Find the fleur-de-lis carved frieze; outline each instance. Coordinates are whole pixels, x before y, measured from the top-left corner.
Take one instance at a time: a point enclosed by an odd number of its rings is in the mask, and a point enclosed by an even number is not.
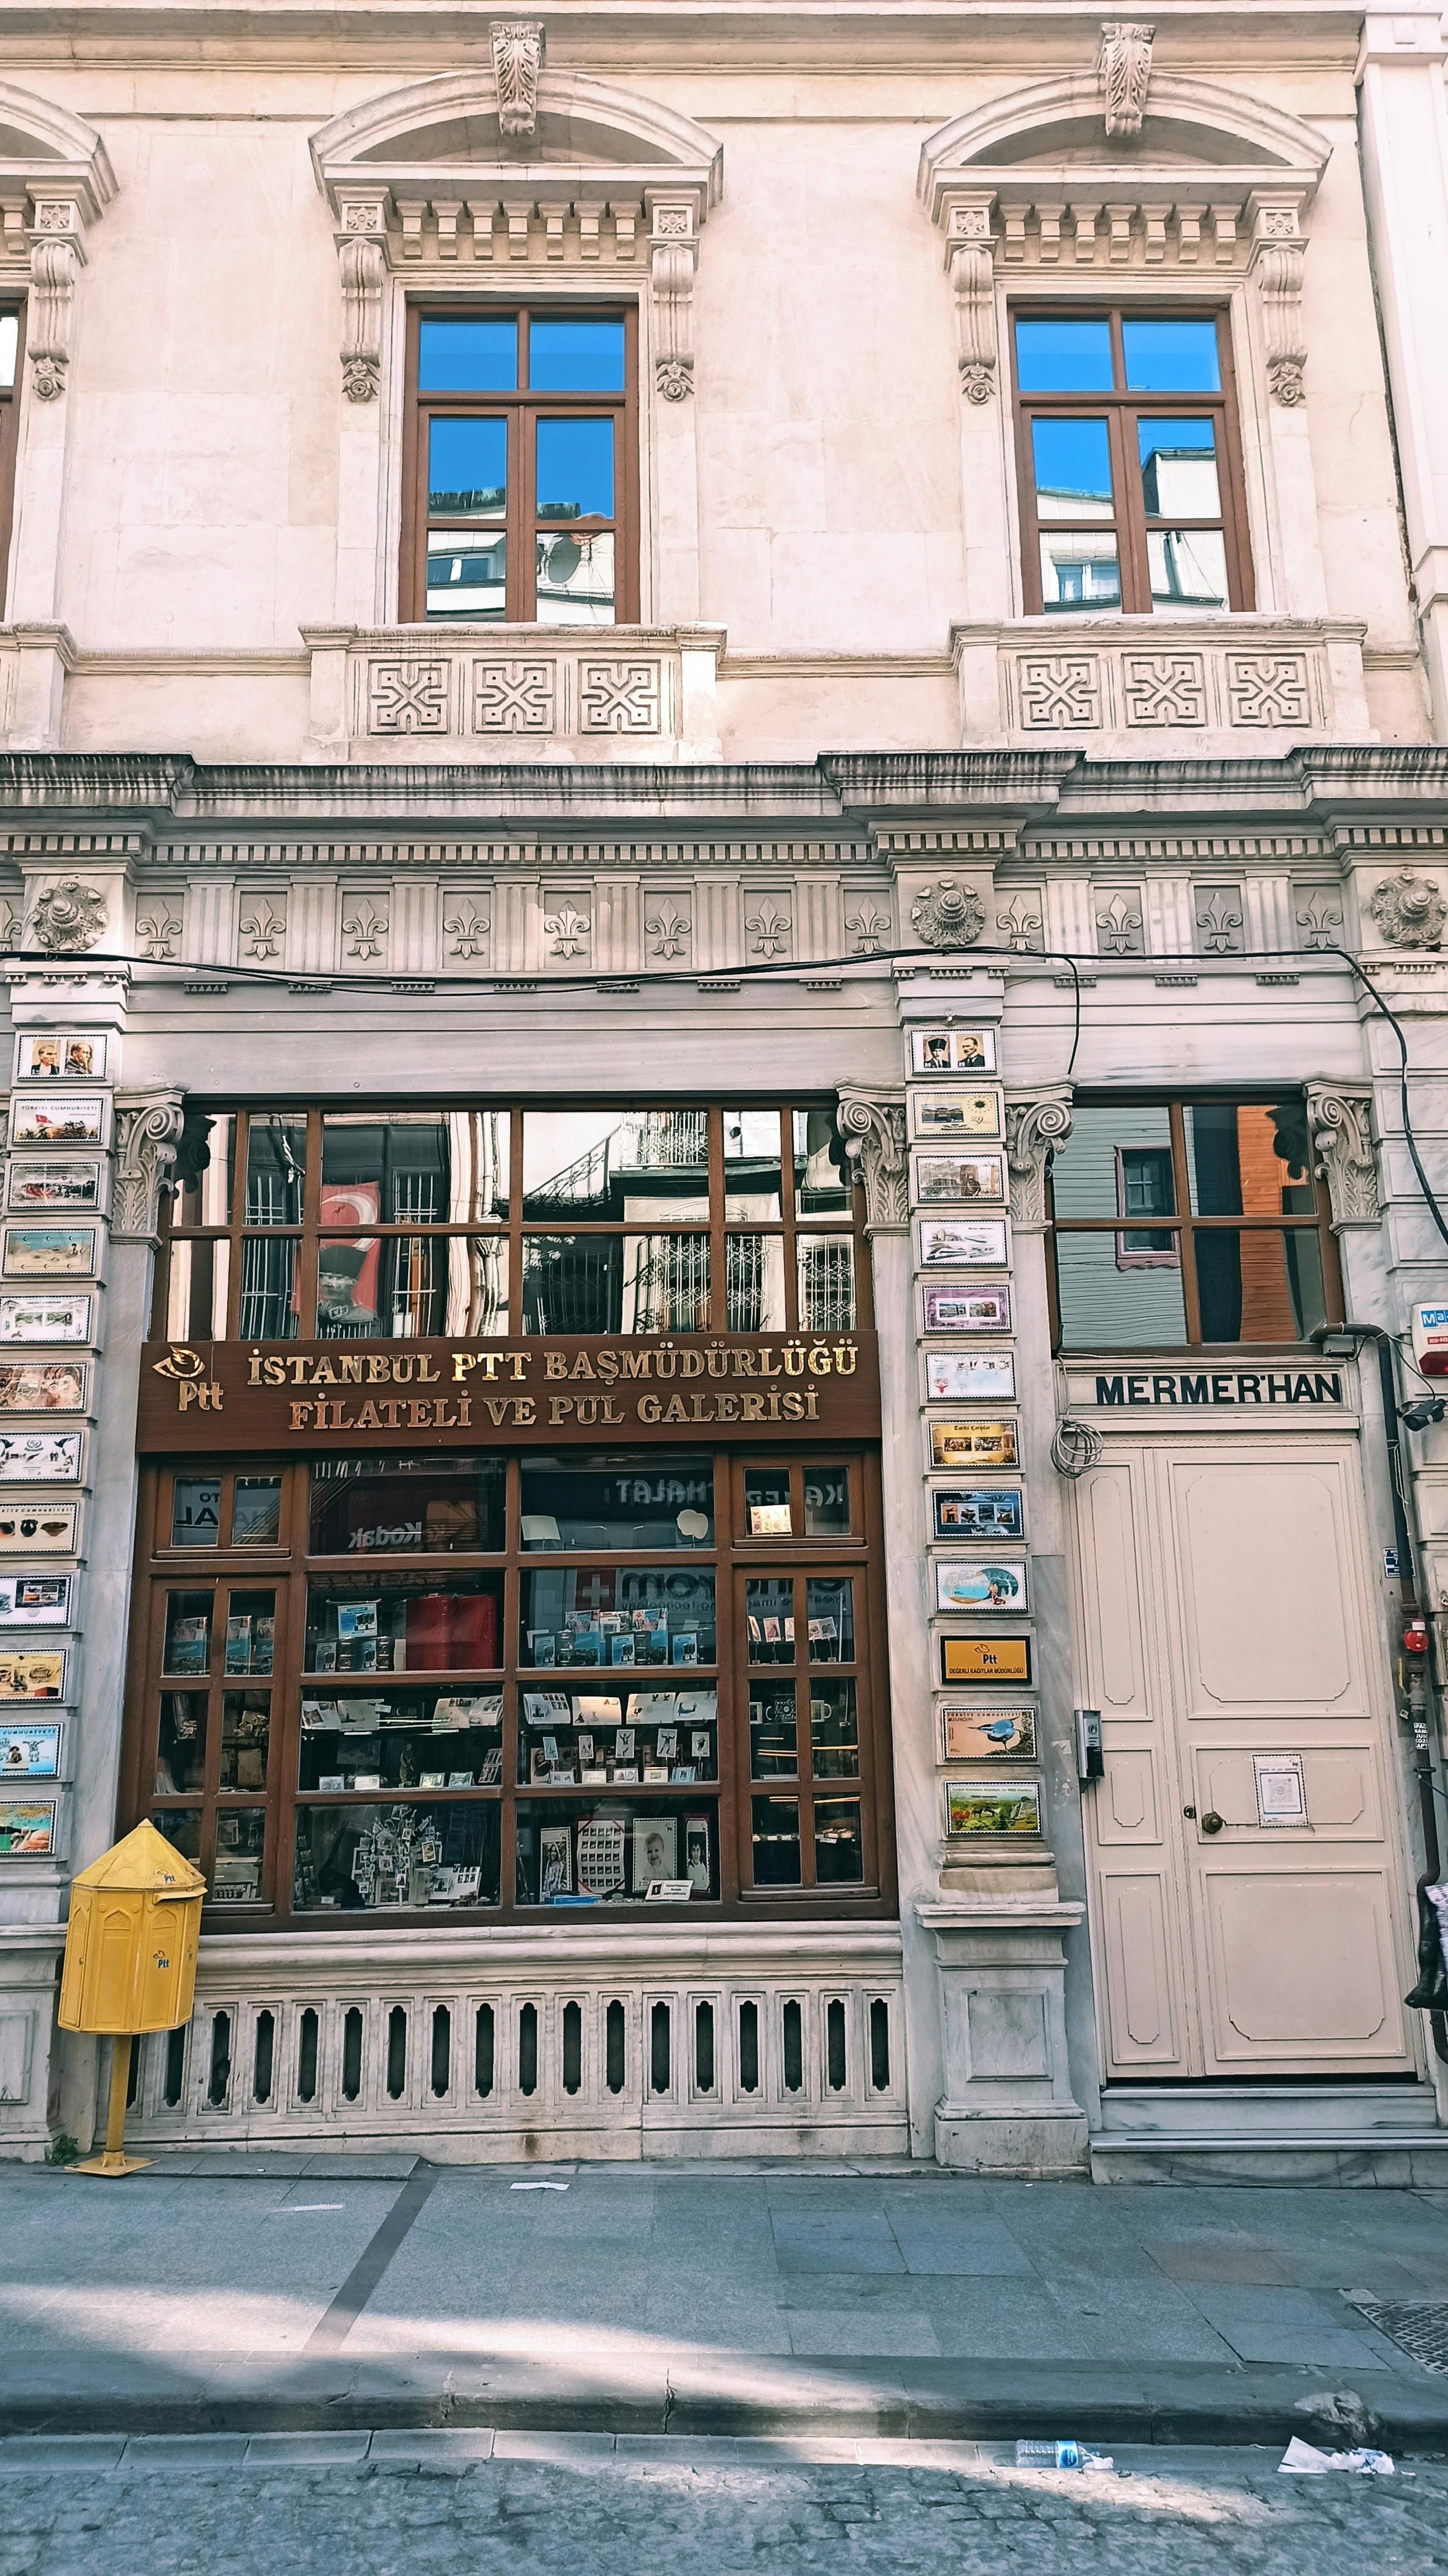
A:
[[[449,944],[449,954],[462,959],[472,959],[480,956],[491,928],[490,914],[471,901],[466,901],[444,920],[444,932]]]
[[[591,925],[588,917],[578,912],[572,904],[566,904],[555,915],[545,915],[545,928],[552,938],[552,954],[568,961],[586,951]]]
[[[256,905],[250,914],[243,916],[240,923],[243,956],[260,963],[279,955],[286,935],[287,921],[285,908],[264,899]]]
[[[389,930],[388,916],[369,902],[362,902],[343,923],[348,953],[363,962],[382,954]]]
[[[746,916],[746,929],[751,935],[751,947],[755,955],[767,960],[787,952],[792,934],[792,923],[788,911],[783,911],[767,896],[760,903],[756,912]]]
[[[651,944],[651,953],[666,962],[687,954],[692,934],[691,917],[687,911],[670,903],[664,903],[645,915],[644,927]]]

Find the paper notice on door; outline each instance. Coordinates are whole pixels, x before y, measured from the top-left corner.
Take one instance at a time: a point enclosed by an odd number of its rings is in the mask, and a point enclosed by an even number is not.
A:
[[[1259,1825],[1264,1829],[1306,1828],[1307,1824],[1302,1756],[1296,1755],[1253,1755]]]

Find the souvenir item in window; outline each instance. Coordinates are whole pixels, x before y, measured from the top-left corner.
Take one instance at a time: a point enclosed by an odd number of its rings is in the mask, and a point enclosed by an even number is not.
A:
[[[656,1743],[657,1757],[661,1762],[671,1762],[677,1757],[678,1743],[678,1731],[676,1725],[658,1728]]]
[[[677,1842],[677,1822],[675,1818],[664,1816],[640,1816],[633,1819],[632,1871],[631,1876],[633,1893],[642,1896],[651,1882],[676,1876]]]
[[[639,1781],[639,1769],[634,1763],[616,1763],[611,1777],[616,1785],[637,1785]]]
[[[105,1078],[107,1039],[105,1033],[73,1032],[69,1033],[23,1034],[17,1037],[14,1078],[18,1082],[73,1080],[93,1082]]]
[[[996,1068],[996,1036],[993,1028],[952,1028],[936,1030],[917,1029],[911,1032],[912,1069],[917,1075],[940,1073],[993,1073]]]
[[[433,1705],[432,1726],[435,1732],[476,1728],[491,1728],[502,1723],[502,1693],[494,1692],[467,1696],[440,1695]]]
[[[919,1254],[921,1268],[970,1267],[1003,1267],[1007,1261],[1007,1230],[1004,1218],[959,1219],[922,1218],[918,1220]]]
[[[671,1785],[693,1785],[696,1777],[695,1766],[691,1764],[675,1764],[670,1767],[669,1777]]]
[[[0,1802],[0,1858],[42,1858],[54,1856],[57,1849],[57,1805],[55,1801],[37,1801],[28,1803]]]
[[[1005,1638],[941,1638],[942,1678],[947,1684],[997,1682],[1026,1685],[1032,1679],[1030,1639],[1022,1636]]]
[[[574,1704],[577,1723],[598,1726],[612,1726],[618,1722],[622,1705],[621,1700],[611,1694],[580,1693]],[[559,1693],[556,1697],[566,1705],[566,1695]]]
[[[569,1727],[573,1721],[573,1707],[568,1695],[562,1692],[523,1691],[523,1704],[525,1722],[532,1726]]]
[[[441,1771],[420,1771],[418,1785],[423,1789],[437,1789],[446,1787],[447,1774]]]
[[[1016,1423],[1009,1420],[970,1420],[952,1421],[930,1420],[929,1427],[931,1465],[936,1468],[959,1469],[970,1467],[1015,1467],[1018,1463],[1018,1439]]]
[[[693,1892],[690,1880],[686,1878],[681,1880],[658,1880],[651,1882],[643,1892],[645,1901],[655,1903],[684,1903],[690,1901]]]
[[[1019,1613],[1028,1607],[1026,1560],[970,1559],[935,1562],[936,1606],[944,1610]]]
[[[451,1789],[472,1787],[475,1778],[471,1771],[450,1771],[447,1776],[447,1786]],[[500,1777],[501,1765],[501,1754],[498,1758]]]
[[[944,1783],[947,1837],[952,1837],[1041,1835],[1040,1787],[1034,1782],[957,1779]]]
[[[788,1501],[780,1503],[750,1503],[748,1510],[749,1536],[777,1538],[792,1536],[792,1511]]]
[[[86,1278],[96,1271],[98,1229],[92,1224],[7,1226],[4,1237],[3,1274],[13,1278]]]
[[[478,1866],[457,1866],[444,1864],[434,1866],[431,1872],[431,1886],[428,1902],[435,1906],[461,1906],[477,1903],[480,1897],[481,1871]]]
[[[170,1623],[165,1653],[166,1669],[175,1674],[205,1674],[209,1659],[209,1619],[204,1616],[175,1617]]]
[[[0,1413],[62,1412],[84,1410],[88,1373],[85,1362],[67,1361],[63,1362],[35,1362],[0,1365]]]
[[[644,1785],[666,1785],[668,1778],[667,1766],[645,1761],[643,1766],[642,1777]]]
[[[77,1544],[78,1508],[74,1503],[23,1503],[0,1506],[0,1554],[29,1553],[48,1554],[73,1552]]]
[[[580,1731],[576,1740],[576,1757],[580,1765],[592,1765],[594,1758],[594,1738],[591,1731]]]
[[[485,1753],[482,1764],[477,1776],[479,1785],[484,1787],[500,1785],[502,1774],[502,1749],[496,1746]],[[470,1786],[471,1774],[449,1774],[448,1786]]]
[[[0,1653],[0,1700],[51,1700],[63,1697],[67,1658],[64,1650]]]
[[[318,1779],[317,1785],[320,1791],[342,1791],[346,1785],[345,1774],[321,1774]]]
[[[1035,1711],[1029,1707],[980,1707],[946,1702],[940,1708],[942,1758],[972,1761],[1003,1758],[1035,1760],[1037,1748]]]
[[[927,1352],[925,1356],[927,1401],[998,1401],[1015,1397],[1014,1356],[1010,1353]]]
[[[635,1759],[636,1745],[635,1728],[630,1727],[619,1727],[615,1739],[615,1757],[618,1762],[631,1762]]]
[[[922,1291],[923,1329],[928,1333],[990,1334],[1007,1333],[1011,1330],[1010,1288],[1002,1284],[945,1288],[926,1284]]]
[[[696,1893],[707,1896],[710,1885],[710,1819],[705,1813],[686,1816],[684,1830],[684,1864],[687,1877]]]
[[[76,1090],[50,1095],[16,1092],[11,1095],[9,1144],[13,1148],[103,1144],[105,1138],[108,1103],[106,1094]]]
[[[0,1720],[0,1781],[37,1778],[56,1778],[60,1772],[63,1725],[61,1721],[37,1723]]]
[[[910,1093],[911,1134],[923,1144],[947,1144],[973,1138],[995,1139],[1002,1135],[1001,1093],[994,1089],[970,1090],[964,1089],[914,1090]]]
[[[918,1150],[911,1152],[912,1197],[917,1204],[1003,1205],[1005,1196],[1003,1158],[998,1154],[971,1155]]]
[[[73,1213],[98,1212],[102,1206],[104,1165],[94,1160],[44,1160],[16,1157],[8,1165],[6,1207],[20,1214],[47,1209]]]
[[[614,1666],[632,1666],[635,1662],[635,1638],[631,1631],[611,1634],[608,1640],[610,1664]]]
[[[623,1889],[627,1824],[623,1815],[600,1815],[580,1822],[577,1829],[576,1871],[579,1892],[602,1899]]]
[[[497,1665],[497,1603],[490,1593],[431,1593],[408,1599],[405,1614],[406,1665],[409,1670],[485,1670]]]
[[[557,1642],[554,1632],[530,1629],[528,1636],[529,1660],[535,1668],[551,1667],[557,1663]]]
[[[692,1730],[690,1737],[690,1751],[692,1760],[697,1764],[708,1764],[712,1756],[712,1738],[707,1730]]]
[[[0,1344],[56,1344],[88,1342],[91,1337],[92,1297],[90,1293],[37,1293],[0,1296]]]
[[[542,1825],[539,1836],[539,1902],[547,1904],[558,1895],[572,1893],[572,1860],[570,1827],[565,1823]]]
[[[0,1577],[0,1628],[65,1625],[70,1617],[71,1579],[68,1575],[23,1574],[11,1577]]]

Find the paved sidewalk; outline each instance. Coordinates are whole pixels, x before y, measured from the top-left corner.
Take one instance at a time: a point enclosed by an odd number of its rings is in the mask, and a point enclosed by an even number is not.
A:
[[[394,2158],[187,2159],[113,2184],[21,2165],[0,2167],[0,2420],[12,2431],[139,2433],[445,2425],[633,2433],[769,2434],[985,2438],[1068,2431],[1105,2442],[1243,2442],[1374,2431],[1395,2450],[1448,2453],[1448,2377],[1423,2368],[1403,2346],[1424,2303],[1448,2305],[1448,2194],[986,2184],[896,2166],[854,2173],[643,2166],[441,2168]]]

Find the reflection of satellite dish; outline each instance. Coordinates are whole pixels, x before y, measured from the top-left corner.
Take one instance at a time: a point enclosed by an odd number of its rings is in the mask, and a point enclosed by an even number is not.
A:
[[[568,581],[577,570],[583,559],[583,549],[576,539],[569,535],[555,539],[549,549],[546,566],[548,579],[562,583]]]
[[[706,1513],[691,1509],[684,1509],[679,1512],[676,1519],[676,1526],[683,1537],[690,1540],[703,1540],[708,1537],[709,1523]]]

